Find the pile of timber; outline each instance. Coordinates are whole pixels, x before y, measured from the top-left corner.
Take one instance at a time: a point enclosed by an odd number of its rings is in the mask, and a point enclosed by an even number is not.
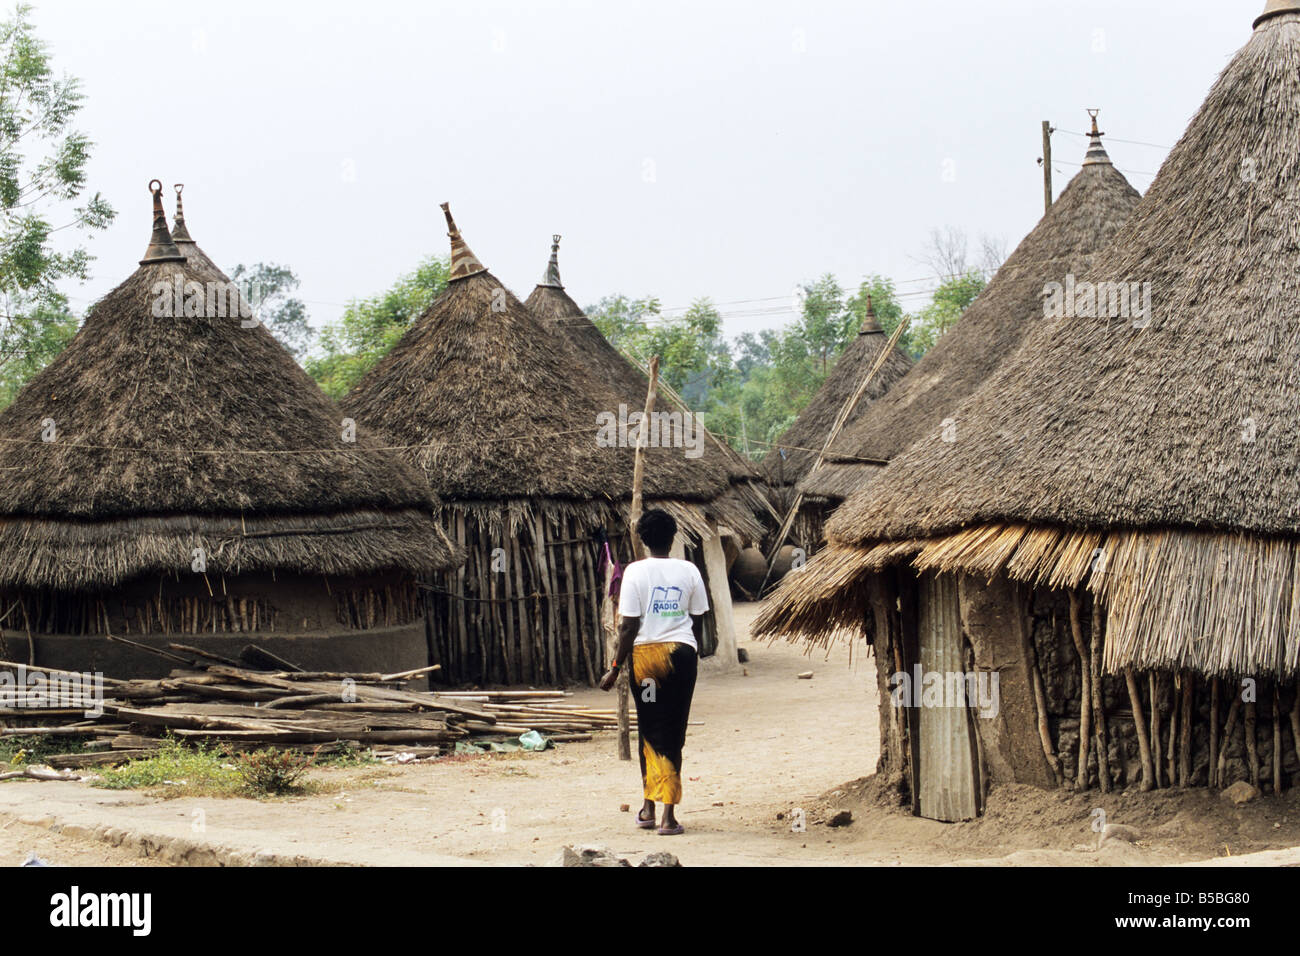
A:
[[[42,708],[23,706],[0,708],[0,723],[15,724],[15,718],[40,721],[38,725],[0,726],[0,736],[72,735],[87,738],[82,753],[52,758],[50,766],[67,768],[110,764],[149,753],[169,735],[178,739],[250,750],[270,746],[324,753],[347,749],[367,749],[382,755],[396,748],[423,758],[448,751],[458,742],[513,738],[533,730],[555,741],[587,740],[594,731],[617,729],[616,711],[573,705],[567,692],[558,690],[432,691],[410,689],[410,682],[437,670],[437,666],[390,674],[306,671],[253,645],[247,646],[236,661],[188,645],[172,643],[169,651],[135,645],[168,658],[176,665],[165,679],[104,680],[103,714],[87,718],[82,707]],[[66,672],[40,668],[37,684],[31,684],[34,668],[26,677],[31,692],[56,689],[60,678],[77,676]],[[18,664],[0,661],[0,669],[17,670]]]

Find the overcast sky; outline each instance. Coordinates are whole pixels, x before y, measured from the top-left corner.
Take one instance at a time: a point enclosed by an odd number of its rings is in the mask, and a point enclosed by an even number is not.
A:
[[[930,229],[950,225],[1003,238],[1009,252],[1042,215],[1040,122],[1053,120],[1057,192],[1077,170],[1085,149],[1086,107],[1100,106],[1111,158],[1143,192],[1220,71],[1246,39],[1265,0],[1015,0],[652,2],[462,2],[38,0],[33,16],[60,69],[81,78],[87,98],[79,126],[96,141],[89,181],[120,211],[116,224],[93,240],[93,280],[69,290],[79,310],[130,274],[148,242],[148,179],[186,183],[187,221],[196,239],[220,265],[274,261],[297,271],[314,325],[336,319],[348,299],[381,291],[425,256],[447,252],[439,202],[448,200],[471,248],[522,299],[542,275],[552,232],[562,233],[561,269],[569,293],[584,306],[609,293],[654,294],[671,310],[707,294],[722,307],[728,335],[788,323],[792,288],[829,270],[848,286],[870,272],[893,276],[911,307],[924,303],[928,269],[917,261]]]

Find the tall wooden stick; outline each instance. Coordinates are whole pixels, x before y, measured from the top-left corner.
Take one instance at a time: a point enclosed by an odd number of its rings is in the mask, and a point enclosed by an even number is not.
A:
[[[1273,734],[1272,768],[1273,790],[1275,795],[1280,795],[1283,791],[1282,766],[1282,725],[1281,700],[1279,686],[1280,682],[1275,679],[1273,690],[1272,724]]]
[[[1167,762],[1167,775],[1170,787],[1176,786],[1178,779],[1177,772],[1178,732],[1180,708],[1179,703],[1179,694],[1182,684],[1181,672],[1173,672],[1171,683],[1170,724],[1168,733]]]
[[[1153,765],[1154,773],[1153,778],[1156,788],[1161,787],[1162,759],[1160,695],[1160,676],[1155,670],[1148,673],[1149,682],[1149,696],[1151,711],[1151,736]]]
[[[1096,737],[1099,785],[1103,792],[1111,792],[1111,778],[1109,766],[1107,727],[1102,679],[1102,623],[1101,608],[1094,598],[1090,618],[1090,675],[1092,683],[1091,699],[1093,708],[1094,730]]]
[[[1182,726],[1179,744],[1179,786],[1184,788],[1190,785],[1192,766],[1192,725],[1194,706],[1194,695],[1195,677],[1192,671],[1185,671],[1183,677],[1182,700]]]
[[[1142,770],[1141,790],[1145,792],[1153,789],[1155,785],[1150,744],[1137,681],[1132,668],[1125,668],[1125,675],[1139,748]]]
[[[1244,723],[1245,735],[1245,743],[1249,767],[1250,783],[1259,790],[1260,780],[1260,773],[1257,738],[1257,710],[1255,701],[1250,701],[1245,703],[1245,719]]]
[[[1064,779],[1060,761],[1054,750],[1051,737],[1044,682],[1032,634],[1032,615],[1026,622],[1026,631],[1025,646],[1032,668],[1033,689],[1039,736],[1045,757],[1056,781],[1058,787],[1062,785]]]
[[[1211,679],[1211,694],[1209,740],[1209,747],[1208,786],[1213,787],[1217,786],[1218,780],[1219,724],[1220,700],[1220,682],[1217,676]]]
[[[659,359],[657,355],[652,357],[649,369],[647,394],[643,417],[640,421],[634,463],[632,497],[629,512],[630,537],[635,560],[642,560],[645,556],[644,546],[636,532],[636,527],[643,510],[644,455],[648,442],[650,420],[655,406],[658,382]],[[619,742],[619,757],[623,760],[631,760],[630,741],[630,680],[629,673],[631,664],[630,659],[617,675]]]
[[[1225,726],[1216,769],[1216,779],[1218,787],[1223,788],[1225,781],[1226,764],[1229,744],[1237,725],[1242,703],[1240,689],[1233,696]]]
[[[1092,685],[1089,650],[1083,639],[1080,618],[1080,599],[1076,590],[1072,589],[1068,592],[1069,598],[1069,615],[1072,639],[1077,653],[1080,659],[1081,673],[1081,693],[1079,739],[1079,755],[1078,768],[1074,787],[1077,792],[1088,788],[1088,756],[1091,739]]]

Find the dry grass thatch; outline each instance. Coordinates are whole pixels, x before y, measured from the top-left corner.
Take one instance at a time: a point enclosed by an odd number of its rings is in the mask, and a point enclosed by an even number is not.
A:
[[[1146,325],[1129,318],[1065,318],[1037,323],[1022,347],[967,401],[954,411],[955,441],[929,434],[897,458],[864,495],[850,499],[831,522],[831,532],[848,542],[942,533],[978,523],[1020,522],[1090,528],[1174,526],[1276,535],[1300,533],[1300,434],[1294,426],[1300,359],[1300,327],[1294,320],[1300,247],[1296,213],[1300,179],[1293,148],[1300,133],[1300,16],[1286,15],[1265,21],[1223,73],[1131,219],[1080,281],[1151,283],[1152,316]]]
[[[642,407],[648,386],[647,376],[616,349],[560,285],[555,250],[553,246],[551,264],[544,282],[537,285],[524,303],[546,326],[560,331],[574,346],[573,353],[579,357],[592,377],[611,386],[632,407]],[[757,486],[762,478],[755,466],[722,440],[715,440],[710,445],[707,455],[711,467],[716,453],[720,458],[733,488],[727,494],[726,523],[746,537],[756,538],[762,535],[762,527],[753,516],[768,511],[766,497]],[[661,408],[670,400],[661,391],[659,398]]]
[[[875,325],[874,330],[860,332],[846,347],[831,369],[821,387],[795,421],[779,438],[760,463],[770,486],[795,486],[812,467],[840,411],[872,368],[889,338]],[[895,348],[882,365],[848,421],[847,428],[858,420],[912,368],[913,363],[905,353]]]
[[[883,541],[869,548],[835,545],[815,556],[801,572],[786,579],[755,625],[757,634],[783,634],[823,646],[841,632],[858,630],[868,611],[865,578],[903,562],[916,572],[965,573],[990,580],[999,575],[1046,588],[1088,588],[1101,602],[1106,614],[1105,671],[1113,675],[1130,666],[1138,670],[1190,670],[1216,676],[1274,674],[1290,678],[1300,671],[1300,543],[1295,539],[1212,532],[1114,530],[1106,533],[1023,525],[982,525],[935,538]]]
[[[75,588],[105,587],[141,573],[190,569],[193,548],[207,541],[212,570],[290,569],[308,571],[422,570],[450,565],[455,553],[432,519],[434,501],[421,477],[361,431],[354,444],[343,441],[342,414],[264,327],[242,328],[239,317],[154,316],[158,283],[201,282],[212,276],[181,261],[147,263],[94,306],[76,337],[0,414],[0,443],[7,453],[0,474],[0,577],[7,586]]]
[[[853,420],[830,449],[826,462],[799,485],[805,494],[834,501],[844,500],[882,467],[859,458],[889,461],[920,439],[939,436],[942,422],[1014,352],[1042,312],[1044,283],[1063,280],[1066,274],[1085,275],[1095,255],[1102,250],[1132,213],[1141,196],[1110,163],[1101,163],[1084,166],[1033,230],[1025,238],[962,317],[904,377]]]
[[[487,270],[453,281],[380,363],[365,376],[342,402],[345,410],[413,449],[408,456],[424,471],[432,487],[447,500],[530,498],[617,500],[631,495],[635,429],[628,447],[601,447],[597,440],[597,413],[616,413],[629,400],[588,374],[566,338],[546,327]],[[726,488],[726,474],[705,456],[696,460],[686,459],[682,448],[647,448],[645,496],[701,501],[718,497]]]
[[[1082,281],[1151,283],[1153,308],[1149,319],[1078,317],[1042,322],[987,382],[954,412],[956,441],[925,438],[893,460],[872,484],[849,499],[828,525],[834,548],[786,588],[762,621],[763,629],[824,633],[849,614],[858,596],[847,591],[884,551],[915,552],[914,566],[1011,576],[1059,587],[1085,585],[1106,604],[1106,667],[1187,667],[1207,673],[1294,673],[1300,664],[1300,590],[1294,586],[1300,515],[1300,434],[1293,428],[1300,362],[1300,328],[1293,319],[1300,240],[1296,215],[1300,176],[1293,149],[1300,132],[1300,12],[1266,18],[1224,71],[1134,214]]]
[[[386,356],[343,398],[344,409],[412,449],[408,456],[423,470],[433,488],[448,501],[527,499],[617,501],[631,496],[636,430],[624,448],[598,443],[598,414],[618,414],[620,404],[639,412],[645,397],[637,401],[590,373],[588,363],[564,334],[544,324],[473,256],[448,215],[453,248],[452,281]],[[701,502],[716,499],[727,490],[727,475],[707,444],[700,459],[687,459],[682,447],[647,448],[644,496]]]

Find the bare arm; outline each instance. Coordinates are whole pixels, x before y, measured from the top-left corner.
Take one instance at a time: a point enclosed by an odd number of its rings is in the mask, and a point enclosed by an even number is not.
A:
[[[603,690],[609,690],[614,687],[619,668],[627,665],[640,625],[640,618],[622,616],[620,620],[617,647],[614,660],[610,669],[601,680],[600,685]]]

